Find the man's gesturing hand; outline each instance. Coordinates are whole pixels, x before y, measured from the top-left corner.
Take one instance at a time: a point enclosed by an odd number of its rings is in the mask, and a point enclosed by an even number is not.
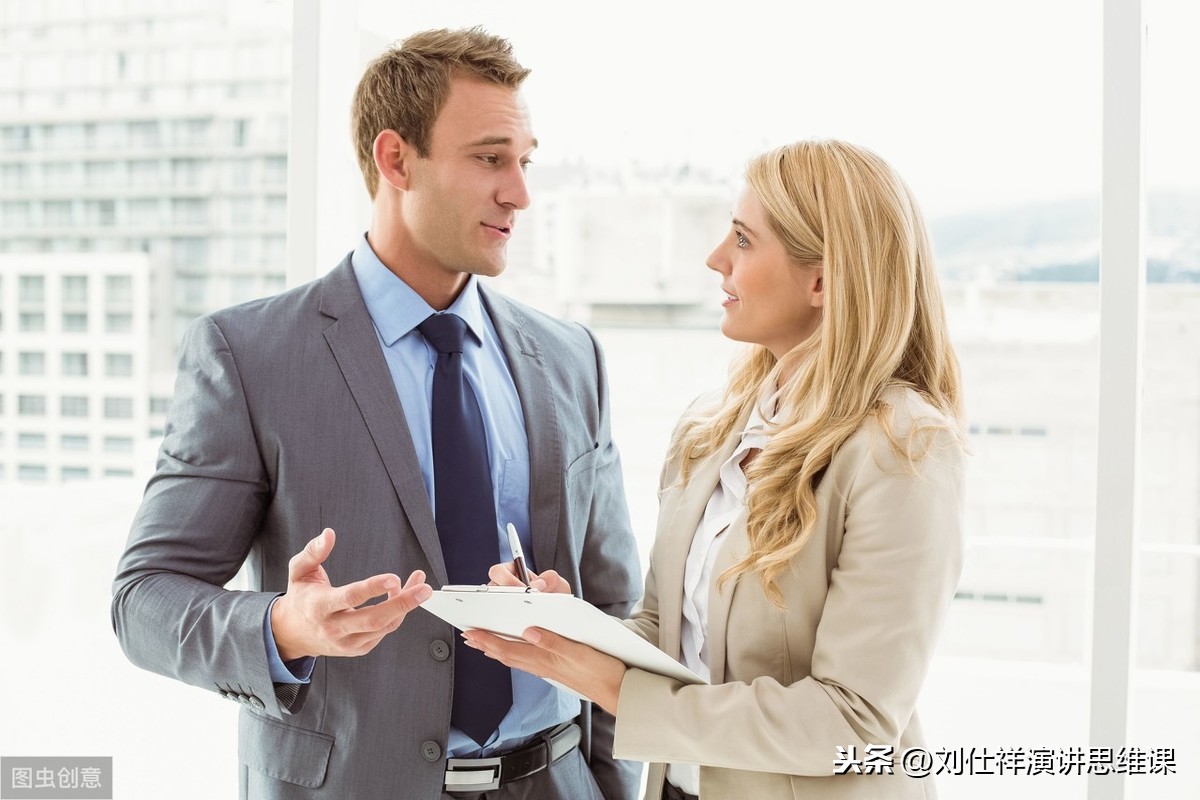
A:
[[[335,532],[327,527],[319,536],[309,541],[303,550],[290,560],[287,592],[276,600],[271,610],[271,625],[281,659],[287,661],[306,656],[360,656],[372,650],[385,636],[398,628],[407,614],[431,596],[432,590],[425,582],[425,574],[419,570],[413,571],[402,588],[400,578],[393,574],[382,574],[340,587],[333,587],[322,565],[332,551],[335,541]],[[387,599],[374,605],[359,607],[368,600],[386,593]]]

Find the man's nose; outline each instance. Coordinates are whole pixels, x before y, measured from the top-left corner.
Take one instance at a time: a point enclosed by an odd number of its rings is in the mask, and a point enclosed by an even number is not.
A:
[[[504,183],[497,196],[497,200],[500,204],[520,210],[528,208],[531,201],[525,170],[516,165],[507,175]]]

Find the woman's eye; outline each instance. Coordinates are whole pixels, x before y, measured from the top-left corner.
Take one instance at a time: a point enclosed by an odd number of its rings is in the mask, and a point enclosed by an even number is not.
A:
[[[748,240],[743,233],[739,231],[735,231],[736,241],[738,248],[745,249],[749,244]]]

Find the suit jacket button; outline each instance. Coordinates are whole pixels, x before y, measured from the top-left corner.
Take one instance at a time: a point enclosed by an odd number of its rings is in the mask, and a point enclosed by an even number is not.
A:
[[[430,740],[424,742],[421,747],[421,752],[422,756],[426,761],[433,762],[440,760],[442,753],[440,745],[436,742]]]
[[[439,640],[434,640],[429,647],[429,651],[433,658],[438,661],[445,661],[450,655],[450,647],[445,641]]]
[[[257,710],[263,710],[265,707],[265,705],[261,699],[256,696],[251,695],[249,698],[249,705]]]

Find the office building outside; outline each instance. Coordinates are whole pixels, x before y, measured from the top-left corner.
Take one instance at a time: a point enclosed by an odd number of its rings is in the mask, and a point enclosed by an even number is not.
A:
[[[45,482],[134,477],[140,444],[146,440],[149,423],[149,258],[144,254],[47,254],[0,255],[0,481]]]
[[[536,201],[518,217],[518,234],[509,246],[509,264],[495,285],[533,305],[554,314],[595,326],[693,326],[708,324],[712,314],[706,300],[715,296],[714,274],[705,268],[705,259],[728,225],[733,188],[730,183],[702,176],[683,175],[657,170],[612,174],[575,166],[547,166],[531,172],[530,185]]]
[[[178,342],[185,326],[198,315],[237,302],[276,292],[284,288],[285,258],[288,89],[290,70],[290,4],[248,0],[236,3],[154,2],[139,0],[118,3],[76,2],[34,3],[0,0],[0,254],[67,253],[144,253],[150,268],[150,370],[157,373],[173,373]]]

